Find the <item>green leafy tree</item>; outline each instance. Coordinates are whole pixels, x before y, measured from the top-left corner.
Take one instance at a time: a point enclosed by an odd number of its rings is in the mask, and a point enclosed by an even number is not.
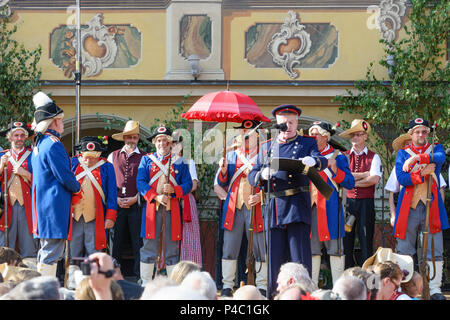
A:
[[[370,63],[364,80],[355,82],[355,92],[347,90],[348,96],[336,96],[334,101],[342,103],[338,112],[356,114],[370,122],[378,136],[372,143],[381,155],[389,171],[394,161],[391,144],[393,139],[404,132],[404,128],[409,120],[419,117],[429,120],[432,124],[436,121],[438,127],[436,133],[439,140],[446,148],[450,146],[449,130],[450,126],[450,97],[449,88],[450,70],[448,62],[446,43],[449,37],[450,23],[450,2],[446,0],[431,1],[427,0],[410,0],[411,6],[407,16],[409,21],[403,26],[404,36],[400,40],[389,42],[383,39],[380,41],[384,47],[385,56],[377,63],[385,68],[390,79],[379,79],[375,76],[374,67],[374,62]]]
[[[41,55],[41,47],[33,49],[26,49],[23,44],[16,40],[13,35],[18,31],[18,26],[12,22],[12,16],[9,7],[6,5],[0,8],[0,116],[0,127],[5,128],[12,119],[19,120],[29,123],[33,120],[34,108],[32,101],[34,90],[40,85],[41,71],[38,65]]]

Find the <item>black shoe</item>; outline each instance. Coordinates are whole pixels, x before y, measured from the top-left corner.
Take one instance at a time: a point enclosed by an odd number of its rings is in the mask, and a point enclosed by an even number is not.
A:
[[[262,295],[266,298],[267,296],[266,297],[266,293],[267,295],[266,290],[262,289],[259,289],[259,291],[261,294]]]
[[[224,288],[221,293],[221,296],[224,297],[232,297],[232,289],[230,288]]]
[[[446,297],[441,293],[436,293],[432,295],[431,294],[430,300],[446,300]]]

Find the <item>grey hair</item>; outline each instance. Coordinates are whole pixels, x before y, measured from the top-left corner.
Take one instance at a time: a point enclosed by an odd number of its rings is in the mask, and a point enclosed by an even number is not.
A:
[[[290,278],[293,278],[296,283],[303,283],[308,291],[312,292],[317,289],[315,285],[311,279],[307,270],[302,264],[293,262],[287,262],[280,267],[280,269],[279,273],[283,273],[284,274]]]
[[[332,291],[336,294],[343,300],[367,300],[367,291],[366,286],[362,280],[356,277],[352,276],[343,276],[338,279],[334,285]]]
[[[193,271],[188,273],[179,286],[196,290],[201,294],[210,300],[217,300],[217,288],[215,282],[209,273],[205,271]]]
[[[6,294],[1,297],[0,296],[0,300],[61,300],[61,296],[59,291],[60,285],[58,280],[56,277],[48,276],[39,276],[26,281],[19,283],[15,288],[11,290]]]

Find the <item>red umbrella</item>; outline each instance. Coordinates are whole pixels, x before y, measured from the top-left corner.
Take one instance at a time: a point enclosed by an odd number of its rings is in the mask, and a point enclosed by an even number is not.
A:
[[[193,106],[185,113],[180,116],[188,120],[193,119],[208,121],[225,122],[225,132],[227,127],[227,122],[241,122],[245,120],[253,120],[265,122],[272,122],[264,115],[256,104],[251,98],[244,94],[237,92],[227,90],[225,91],[212,92],[203,96],[195,102]],[[223,155],[225,158],[226,148],[226,132],[224,138],[224,144]]]
[[[238,92],[230,91],[219,91],[206,94],[194,103],[194,105],[185,113],[181,116],[187,120],[194,119],[206,121],[227,122],[241,122],[245,120],[254,120],[266,122],[270,122],[270,119],[263,115],[260,109],[252,99],[246,95]]]

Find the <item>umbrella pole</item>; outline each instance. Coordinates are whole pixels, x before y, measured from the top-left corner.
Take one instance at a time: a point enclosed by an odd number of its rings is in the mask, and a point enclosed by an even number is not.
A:
[[[227,122],[225,122],[224,136],[223,139],[223,156],[224,160],[225,160],[226,154],[226,142],[227,126]],[[223,168],[224,166],[225,161],[223,161],[222,166]]]

